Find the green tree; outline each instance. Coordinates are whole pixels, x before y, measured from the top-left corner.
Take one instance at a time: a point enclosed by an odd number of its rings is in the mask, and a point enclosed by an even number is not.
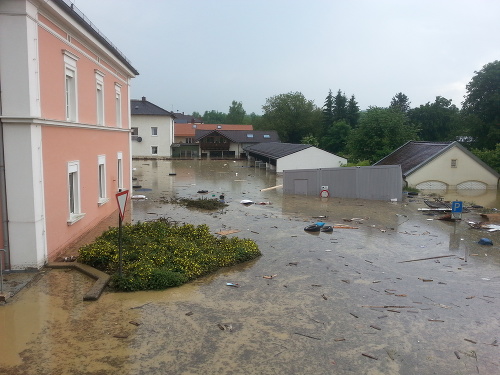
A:
[[[333,102],[333,122],[346,119],[347,115],[347,98],[344,93],[342,93],[340,89],[339,89],[336,96],[334,97]]]
[[[486,150],[472,149],[471,152],[493,169],[500,173],[500,143],[497,143],[495,149],[491,150]]]
[[[393,109],[397,109],[403,113],[407,113],[410,109],[410,103],[409,99],[406,95],[401,92],[398,92],[392,99],[389,108]]]
[[[243,124],[245,118],[246,112],[243,108],[242,102],[238,102],[233,100],[231,106],[229,107],[229,111],[226,117],[225,123],[228,124]]]
[[[337,154],[345,154],[346,152],[347,141],[349,137],[351,131],[351,127],[345,120],[341,120],[333,123],[333,124],[321,138],[319,145],[321,149]]]
[[[466,94],[464,102],[462,104],[462,113],[465,115],[475,115],[480,121],[475,123],[473,127],[469,128],[469,134],[474,138],[474,147],[481,148],[494,149],[500,138],[500,61],[496,61],[486,64],[479,72],[475,71],[475,75],[466,87]]]
[[[311,134],[309,134],[307,135],[301,139],[300,143],[303,144],[311,145],[317,147],[319,146],[319,141],[316,137]]]
[[[316,107],[313,101],[307,100],[301,92],[290,92],[285,94],[280,94],[266,99],[266,104],[262,106],[263,110],[262,122],[261,126],[265,129],[270,130],[276,130],[279,135],[282,142],[299,143],[301,139],[310,133],[316,135],[321,125],[321,110]]]
[[[246,114],[244,118],[243,124],[249,125],[253,125],[254,129],[259,130],[257,129],[266,130],[260,128],[261,117],[263,116],[258,115],[253,112],[249,114]]]
[[[451,141],[462,135],[459,129],[459,109],[449,100],[438,95],[433,103],[429,102],[416,108],[411,109],[408,114],[412,122],[418,126],[420,139],[427,141]]]
[[[408,141],[418,139],[416,129],[410,124],[407,116],[403,113],[390,108],[370,107],[361,117],[357,128],[351,131],[348,140],[348,148],[352,158],[358,160],[369,160],[373,162],[377,161],[384,157]]]
[[[196,111],[195,110],[192,114],[192,117],[196,118],[201,119],[202,117],[200,113]]]
[[[322,109],[323,120],[322,121],[323,127],[323,131],[327,131],[333,123],[333,95],[331,89],[330,89],[325,101],[324,105]]]
[[[355,99],[355,95],[352,95],[347,104],[346,113],[346,119],[347,123],[352,127],[350,128],[355,128],[357,125],[359,120],[360,114],[360,112],[358,104]]]
[[[225,124],[226,119],[227,115],[225,113],[216,111],[217,110],[213,110],[209,111],[205,111],[203,117],[203,119],[204,123],[209,124]]]

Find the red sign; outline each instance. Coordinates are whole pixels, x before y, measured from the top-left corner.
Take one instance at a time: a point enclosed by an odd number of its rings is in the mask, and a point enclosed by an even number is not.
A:
[[[119,212],[121,220],[123,221],[124,217],[126,204],[128,199],[128,194],[129,192],[130,191],[126,190],[116,194],[116,197],[119,208]]]

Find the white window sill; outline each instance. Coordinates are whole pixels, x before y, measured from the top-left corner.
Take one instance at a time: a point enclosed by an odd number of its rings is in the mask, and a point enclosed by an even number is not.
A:
[[[98,206],[101,206],[107,203],[108,201],[109,203],[109,198],[100,198],[98,201]]]
[[[85,217],[85,213],[82,213],[78,214],[71,214],[70,217],[67,222],[68,225],[72,225]]]

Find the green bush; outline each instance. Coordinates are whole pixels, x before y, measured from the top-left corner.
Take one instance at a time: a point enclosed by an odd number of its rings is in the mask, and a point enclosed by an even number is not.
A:
[[[262,254],[254,241],[246,239],[224,237],[219,238],[211,234],[207,225],[195,226],[191,224],[177,225],[165,219],[161,219],[154,221],[122,226],[122,275],[118,275],[119,265],[118,228],[111,228],[100,236],[94,243],[82,247],[79,251],[79,261],[112,274],[112,284],[117,290],[127,291],[161,289],[177,286],[199,277],[215,271],[220,268],[233,265],[253,259]]]

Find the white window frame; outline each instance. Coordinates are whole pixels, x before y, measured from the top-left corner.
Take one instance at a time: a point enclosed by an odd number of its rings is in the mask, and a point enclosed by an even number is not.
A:
[[[158,136],[158,127],[151,127],[151,136],[155,137]]]
[[[62,50],[64,60],[65,68],[65,109],[66,121],[77,122],[78,120],[78,98],[77,65],[78,57],[72,53],[66,50]]]
[[[122,100],[121,91],[121,85],[115,82],[115,106],[116,126],[118,127],[122,127],[122,107],[121,98]]]
[[[97,122],[96,120],[97,125],[105,125],[104,120],[105,119],[104,114],[104,108],[105,110],[104,101],[104,73],[96,69],[95,71],[96,87],[96,112]]]
[[[67,169],[68,196],[68,217],[67,224],[71,225],[82,219],[86,215],[81,212],[81,206],[80,183],[80,165],[79,161],[73,161],[68,162]]]
[[[100,206],[110,201],[107,195],[106,176],[106,155],[98,155],[98,192],[98,205]]]
[[[118,191],[121,191],[123,188],[123,156],[122,152],[118,152],[117,155],[117,187]]]
[[[151,146],[151,155],[158,155],[158,146]]]

